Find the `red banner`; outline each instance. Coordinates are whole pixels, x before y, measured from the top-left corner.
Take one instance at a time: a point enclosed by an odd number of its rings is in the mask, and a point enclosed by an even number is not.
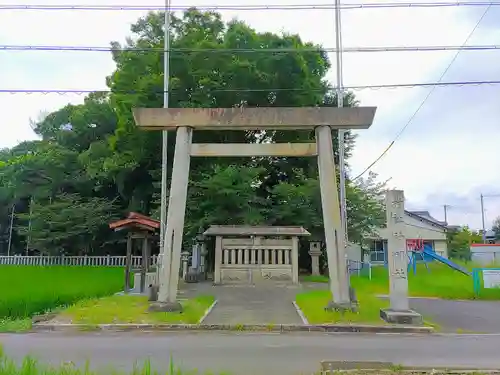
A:
[[[407,239],[406,242],[407,250],[410,251],[419,251],[423,250],[423,239]]]

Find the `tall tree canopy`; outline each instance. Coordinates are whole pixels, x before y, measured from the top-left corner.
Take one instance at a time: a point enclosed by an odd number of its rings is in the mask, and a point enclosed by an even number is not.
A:
[[[135,107],[161,107],[163,103],[163,33],[163,13],[153,12],[138,20],[131,28],[132,36],[123,44],[112,42],[115,71],[106,79],[110,93],[91,93],[81,105],[67,105],[36,122],[33,128],[42,140],[23,143],[9,150],[0,150],[0,231],[1,251],[6,252],[5,236],[13,210],[16,214],[14,222],[13,251],[20,253],[26,251],[56,254],[98,254],[123,250],[115,243],[121,239],[108,231],[105,223],[132,210],[159,217],[159,202],[161,166],[161,133],[141,131],[134,124],[131,109]],[[336,98],[325,77],[330,65],[327,55],[319,46],[303,42],[298,35],[286,34],[260,33],[238,20],[224,22],[218,13],[189,9],[180,16],[172,15],[169,105],[173,107],[304,106],[336,106]],[[316,161],[311,158],[201,158],[192,160],[186,227],[187,239],[202,227],[214,224],[303,225],[317,237],[323,234]],[[347,189],[350,240],[359,243],[384,221],[380,196],[383,187],[372,177],[348,184]],[[313,131],[271,132],[210,132],[196,131],[194,142],[307,142],[313,140]],[[168,175],[170,175],[175,136],[169,136],[169,154]],[[358,105],[353,95],[349,92],[344,99],[345,106]],[[354,147],[354,136],[347,134],[347,158]],[[287,52],[268,52],[269,47],[276,51],[284,47]]]

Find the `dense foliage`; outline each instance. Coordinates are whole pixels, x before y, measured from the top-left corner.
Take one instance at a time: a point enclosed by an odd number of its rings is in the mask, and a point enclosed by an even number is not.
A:
[[[471,260],[471,256],[470,245],[474,243],[482,243],[482,238],[481,234],[477,231],[472,230],[466,226],[454,229],[450,228],[447,234],[447,240],[449,252],[449,257],[462,260],[467,261]]]
[[[116,70],[106,79],[111,93],[91,93],[81,105],[68,105],[33,123],[40,140],[22,143],[11,149],[0,151],[0,253],[6,253],[12,212],[14,209],[11,253],[86,254],[121,253],[123,236],[111,233],[106,224],[131,210],[158,217],[161,167],[161,133],[137,130],[130,111],[132,107],[161,107],[163,103],[163,53],[143,49],[163,47],[163,13],[151,13],[132,26],[133,36],[123,45],[113,42]],[[303,42],[298,35],[259,33],[240,21],[223,22],[219,14],[191,9],[172,19],[170,83],[169,103],[171,107],[300,106],[335,106],[336,98],[324,77],[330,66],[326,53],[318,46]],[[214,224],[303,225],[317,237],[323,236],[316,160],[306,158],[197,158],[192,161],[186,229],[187,241],[199,228]],[[378,184],[372,177],[348,184],[349,239],[358,243],[384,220],[379,196],[384,184]],[[312,132],[227,132],[195,132],[194,142],[306,142],[313,139]],[[266,48],[294,48],[296,52],[280,53],[259,52]],[[169,177],[175,136],[169,136]],[[349,134],[347,138],[347,157],[351,154],[355,138]],[[344,102],[350,106],[357,105],[353,94],[347,93]],[[132,46],[143,50],[130,50]]]

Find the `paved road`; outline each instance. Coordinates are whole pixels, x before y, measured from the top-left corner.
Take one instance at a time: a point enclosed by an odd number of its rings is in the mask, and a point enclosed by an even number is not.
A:
[[[426,366],[500,368],[500,357],[497,352],[500,345],[500,335],[407,336],[403,335],[278,334],[210,333],[143,334],[131,333],[89,333],[71,336],[54,333],[36,333],[20,335],[0,335],[0,340],[7,354],[17,360],[30,353],[42,361],[57,364],[63,361],[72,361],[80,365],[91,359],[91,366],[100,368],[111,365],[119,369],[131,369],[134,361],[142,361],[149,356],[155,369],[167,369],[171,355],[176,364],[186,369],[196,369],[200,371],[226,371],[236,374],[274,374],[285,375],[310,373],[319,369],[320,360],[351,360],[390,361],[396,364]]]
[[[443,331],[454,332],[460,331],[480,333],[500,333],[500,302],[496,301],[463,301],[443,300],[419,298],[411,298],[410,303],[411,307],[422,314],[430,320],[440,325]]]

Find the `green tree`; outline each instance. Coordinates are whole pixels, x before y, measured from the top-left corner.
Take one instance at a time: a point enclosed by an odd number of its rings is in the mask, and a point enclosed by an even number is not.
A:
[[[474,243],[482,243],[482,238],[479,232],[471,230],[469,227],[465,226],[455,229],[449,230],[447,236],[448,250],[450,258],[453,258],[467,261],[471,259],[470,245]]]
[[[113,219],[117,218],[117,211],[113,201],[99,198],[84,199],[77,194],[59,194],[48,204],[41,204],[33,200],[28,214],[24,213],[18,215],[24,224],[18,227],[19,232],[28,238],[28,248],[34,250],[38,253],[48,255],[68,254],[68,249],[73,250],[73,254],[81,255],[91,254],[94,247],[99,245],[96,241],[96,235]]]
[[[315,178],[307,178],[303,176],[300,183],[294,184],[283,182],[275,186],[273,190],[273,216],[275,225],[282,225],[294,223],[306,227],[316,237],[321,237],[323,233],[323,224],[319,180]],[[347,181],[346,191],[347,197],[348,229],[348,237],[350,241],[362,245],[365,238],[373,234],[375,229],[383,226],[385,221],[382,196],[385,183],[376,183],[376,175],[372,173],[367,179],[361,179],[355,182]]]
[[[161,133],[140,130],[135,126],[131,110],[135,107],[161,107],[163,103],[163,53],[146,49],[161,49],[163,45],[163,13],[153,12],[138,20],[131,28],[132,34],[123,45],[113,41],[116,69],[107,79],[111,94],[91,93],[81,105],[68,105],[37,120],[31,125],[42,140],[23,143],[10,150],[0,150],[0,201],[6,209],[0,210],[0,228],[5,228],[10,208],[16,203],[16,246],[21,249],[29,239],[31,247],[47,253],[57,252],[61,249],[71,253],[99,251],[116,240],[107,228],[107,221],[131,211],[158,215],[161,168]],[[180,15],[172,15],[172,29],[169,103],[171,107],[306,106],[335,106],[337,99],[325,77],[330,65],[325,51],[293,34],[260,33],[240,21],[223,22],[220,14],[191,9]],[[215,224],[252,224],[301,225],[322,236],[322,220],[316,160],[304,158],[194,158],[191,164],[186,230],[189,238],[200,226]],[[371,178],[347,184],[349,238],[360,243],[383,219],[380,199],[381,185]],[[313,132],[210,132],[196,131],[194,142],[308,142],[314,139]],[[169,138],[168,173],[170,177],[175,138],[172,134]],[[354,106],[358,103],[351,92],[344,97],[346,105]],[[352,151],[355,138],[347,134],[347,157]],[[267,48],[294,50],[286,53],[262,51]],[[93,210],[97,213],[90,219],[83,217]],[[31,226],[27,230],[31,206]]]
[[[493,222],[492,229],[495,235],[495,240],[500,240],[500,216],[496,218],[495,219]]]

